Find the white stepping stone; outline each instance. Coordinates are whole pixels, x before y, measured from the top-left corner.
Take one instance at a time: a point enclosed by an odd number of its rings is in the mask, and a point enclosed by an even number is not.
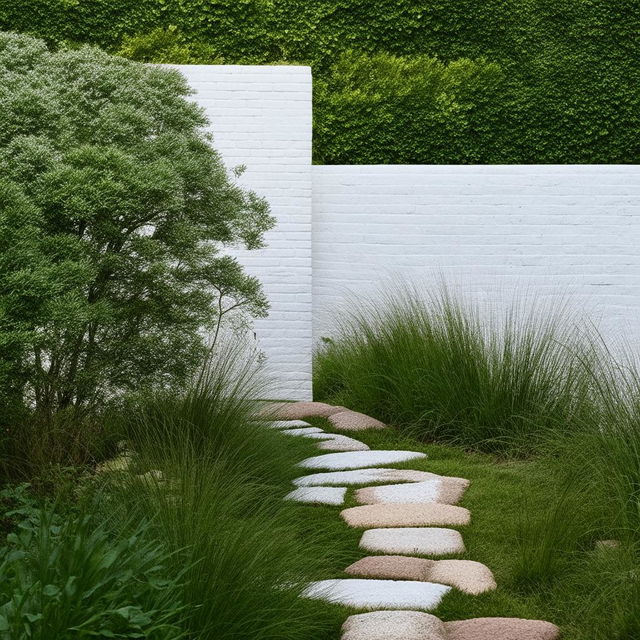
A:
[[[403,462],[416,459],[426,458],[426,454],[410,451],[388,450],[374,450],[372,451],[362,451],[335,453],[312,457],[304,460],[298,465],[306,468],[336,470],[356,469]]]
[[[373,469],[361,469],[312,474],[300,477],[294,480],[294,484],[301,486],[342,485],[352,485],[369,484],[379,482],[419,482],[441,477],[429,472],[412,470],[403,470],[383,468]]]
[[[343,625],[341,640],[447,640],[447,633],[443,622],[438,618],[430,614],[413,611],[378,611],[350,616]]]
[[[444,528],[425,528],[408,527],[404,528],[382,528],[366,530],[363,534],[360,543],[360,548],[365,550],[390,554],[410,555],[414,554],[423,555],[442,555],[463,553],[465,549],[461,534],[456,530]]]
[[[285,500],[290,500],[303,503],[314,504],[341,505],[344,503],[347,487],[302,487],[296,489],[285,496]]]
[[[454,478],[442,476],[437,476],[426,481],[406,484],[397,484],[359,489],[356,493],[356,500],[363,504],[393,503],[402,504],[437,502],[452,504],[459,500],[470,482],[461,478]]]
[[[298,427],[308,427],[312,426],[309,423],[302,420],[284,420],[282,421],[271,421],[266,423],[269,428],[278,429],[290,429]]]
[[[368,451],[369,449],[368,445],[350,437],[341,435],[335,435],[328,439],[322,439],[318,446],[321,450],[334,451]]]
[[[436,608],[443,597],[451,588],[443,585],[425,582],[353,579],[335,579],[311,583],[303,593],[304,597],[323,600],[333,603],[361,609],[383,609],[387,608],[408,609],[421,609],[430,610]]]
[[[310,436],[314,437],[318,435],[324,434],[323,430],[317,427],[305,427],[303,428],[295,428],[284,430],[281,432],[286,435],[299,436],[309,437]],[[326,434],[327,437],[331,437],[331,434]]]

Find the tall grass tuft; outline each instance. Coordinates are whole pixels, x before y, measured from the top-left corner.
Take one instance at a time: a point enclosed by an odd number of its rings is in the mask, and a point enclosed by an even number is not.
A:
[[[313,536],[303,535],[304,527],[299,506],[282,500],[297,472],[294,464],[309,452],[310,445],[253,421],[256,410],[255,397],[261,397],[261,381],[250,361],[240,361],[235,352],[219,354],[192,388],[182,396],[162,394],[142,399],[129,409],[119,425],[137,456],[138,471],[156,473],[117,481],[112,489],[115,497],[107,509],[154,522],[155,534],[175,554],[173,571],[183,573],[181,601],[185,603],[188,637],[220,639],[251,638],[255,640],[304,640],[318,635],[327,623],[313,614],[299,593],[324,563],[327,552],[316,547]]]
[[[479,307],[458,299],[444,288],[432,295],[424,295],[413,289],[406,288],[397,293],[388,294],[380,301],[361,304],[339,324],[336,335],[328,339],[315,356],[314,390],[317,398],[343,404],[365,412],[401,428],[410,429],[425,440],[447,442],[491,452],[524,455],[537,451],[549,433],[559,429],[569,429],[589,412],[591,378],[585,374],[585,363],[595,360],[594,348],[581,331],[567,323],[563,309],[538,306],[528,310],[513,304],[507,313],[483,313]]]

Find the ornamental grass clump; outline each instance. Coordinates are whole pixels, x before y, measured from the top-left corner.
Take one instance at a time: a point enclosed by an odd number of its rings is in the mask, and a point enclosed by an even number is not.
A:
[[[191,637],[225,639],[244,637],[259,640],[302,640],[320,636],[328,628],[327,616],[319,616],[300,595],[307,583],[318,575],[331,557],[331,550],[321,546],[304,521],[304,507],[283,500],[299,471],[294,465],[315,451],[314,443],[286,435],[254,420],[264,386],[251,356],[234,347],[217,349],[194,385],[182,394],[158,393],[137,398],[113,424],[137,455],[137,474],[112,479],[111,491],[113,512],[126,520],[134,513],[135,519],[152,520],[157,539],[164,541],[172,553],[172,573],[182,575],[181,601],[185,603],[185,625]]]
[[[375,302],[361,304],[341,321],[334,337],[326,339],[315,358],[315,393],[318,398],[349,406],[416,434],[425,440],[442,441],[491,452],[526,455],[541,449],[550,431],[571,429],[589,412],[591,379],[586,373],[586,363],[593,361],[597,350],[589,340],[568,321],[564,310],[536,305],[527,310],[514,304],[505,314],[481,309],[477,306],[457,299],[445,289],[430,295],[423,295],[415,289],[405,289],[402,293],[390,294]]]

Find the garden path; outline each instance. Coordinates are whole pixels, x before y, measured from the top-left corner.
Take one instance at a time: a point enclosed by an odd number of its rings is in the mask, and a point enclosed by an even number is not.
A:
[[[356,487],[353,497],[360,506],[343,509],[341,516],[349,526],[363,529],[359,548],[378,555],[367,555],[345,569],[348,578],[318,581],[310,584],[304,593],[305,597],[341,604],[366,612],[348,617],[343,626],[341,640],[555,640],[559,635],[559,628],[547,621],[513,618],[482,618],[445,622],[425,611],[433,611],[452,588],[476,595],[497,588],[492,571],[482,563],[454,558],[432,559],[439,556],[454,556],[465,551],[462,534],[455,527],[469,526],[470,512],[456,505],[470,483],[467,479],[442,476],[422,471],[388,468],[384,466],[426,457],[422,452],[373,450],[352,437],[326,432],[305,422],[306,418],[326,418],[335,430],[352,432],[388,428],[383,423],[366,415],[324,403],[299,402],[271,405],[265,413],[272,426],[292,435],[316,439],[321,449],[334,452],[306,459],[299,465],[303,468],[322,471],[300,477],[293,482],[298,487],[285,498],[306,503],[344,505],[349,488]]]

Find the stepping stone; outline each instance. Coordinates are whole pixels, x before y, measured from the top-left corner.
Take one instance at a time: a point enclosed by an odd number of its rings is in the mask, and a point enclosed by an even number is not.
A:
[[[294,480],[294,484],[301,486],[340,485],[350,485],[369,484],[377,482],[419,482],[441,477],[429,472],[410,470],[402,470],[382,468],[376,469],[358,469],[354,470],[312,474],[300,477]]]
[[[430,614],[414,611],[378,611],[350,616],[343,625],[342,630],[341,640],[447,640],[444,624],[439,618]]]
[[[309,437],[310,436],[314,437],[315,435],[324,434],[325,432],[321,429],[317,427],[306,427],[302,428],[294,428],[282,431],[282,433],[286,435],[301,436]],[[327,437],[331,437],[333,434],[326,434]]]
[[[466,593],[475,595],[495,589],[497,585],[490,569],[481,563],[467,560],[434,560],[401,556],[369,556],[357,561],[345,569],[346,574],[360,577],[397,580],[414,580],[441,583],[454,587]]]
[[[443,596],[451,589],[447,586],[422,582],[378,580],[336,579],[316,582],[310,584],[302,595],[307,598],[324,600],[333,603],[361,609],[380,609],[388,608],[409,609],[413,608],[430,610],[438,606]]]
[[[407,484],[397,484],[363,488],[356,491],[356,500],[362,504],[395,503],[406,504],[436,502],[447,504],[453,504],[460,499],[470,482],[465,479],[439,476],[426,481]]]
[[[328,420],[336,429],[348,431],[357,431],[369,429],[383,429],[387,426],[380,421],[365,414],[349,410],[342,410],[329,416]]]
[[[344,411],[344,407],[335,407],[326,403],[316,402],[281,402],[279,403],[271,403],[265,406],[260,410],[259,415],[263,417],[279,420],[303,420],[308,417],[322,417],[326,418],[336,413]]]
[[[346,487],[303,487],[296,489],[285,496],[285,500],[290,500],[303,503],[314,504],[343,505],[346,493]]]
[[[545,621],[514,618],[477,618],[473,619],[448,622],[444,623],[447,640],[554,640],[560,636],[560,629],[555,625]]]
[[[364,528],[399,527],[411,527],[449,525],[457,526],[469,524],[470,520],[470,512],[464,508],[446,504],[434,503],[420,504],[376,504],[350,508],[342,511],[341,515],[349,526]]]
[[[312,427],[309,423],[302,420],[287,420],[283,421],[269,421],[265,423],[269,428],[285,430],[300,427]]]
[[[461,534],[451,528],[395,528],[369,529],[364,532],[360,541],[360,548],[369,551],[392,554],[444,555],[462,553],[465,549]]]
[[[378,465],[398,463],[416,459],[426,458],[426,454],[409,451],[385,450],[376,450],[374,451],[363,451],[336,453],[312,457],[302,461],[299,465],[305,468],[337,470],[354,469],[370,467]]]
[[[321,450],[336,451],[368,451],[369,449],[368,445],[350,437],[339,435],[335,435],[327,439],[324,437],[318,446]]]

